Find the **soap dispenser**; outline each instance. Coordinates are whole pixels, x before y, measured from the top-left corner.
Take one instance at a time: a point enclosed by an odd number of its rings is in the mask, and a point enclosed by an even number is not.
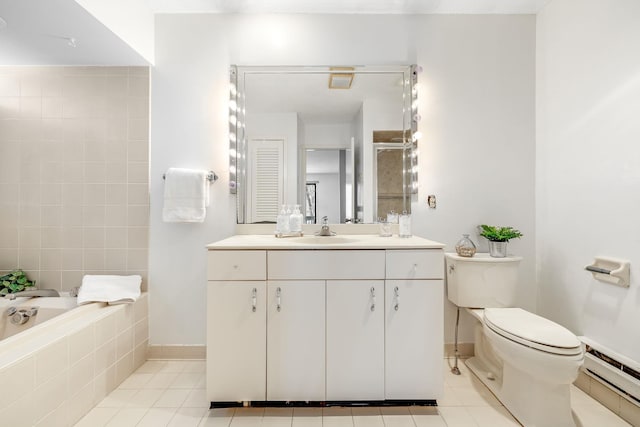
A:
[[[283,204],[280,212],[277,217],[276,230],[276,235],[288,234],[290,231],[290,224],[289,215],[286,210],[286,205]]]
[[[290,231],[293,233],[301,233],[302,231],[302,223],[303,217],[300,211],[300,209],[299,205],[295,205],[294,210],[295,211],[291,214],[290,221]]]

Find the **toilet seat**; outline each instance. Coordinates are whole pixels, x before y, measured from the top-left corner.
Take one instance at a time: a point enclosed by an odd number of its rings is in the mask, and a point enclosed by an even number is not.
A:
[[[496,333],[514,342],[547,353],[563,356],[572,356],[581,354],[582,350],[580,342],[574,334],[564,327],[544,318],[519,308],[485,308],[484,313],[484,322],[486,326]]]

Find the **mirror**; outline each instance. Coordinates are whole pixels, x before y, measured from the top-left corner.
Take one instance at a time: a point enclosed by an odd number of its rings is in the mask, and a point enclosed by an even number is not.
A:
[[[275,223],[281,205],[299,205],[307,223],[318,223],[326,215],[331,223],[370,223],[386,215],[389,210],[410,212],[411,196],[417,190],[416,107],[416,70],[414,66],[362,67],[265,67],[231,66],[230,129],[230,189],[237,197],[237,223]]]

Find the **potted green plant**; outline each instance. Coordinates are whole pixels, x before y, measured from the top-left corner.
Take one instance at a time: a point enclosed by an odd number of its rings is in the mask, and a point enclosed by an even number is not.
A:
[[[22,270],[18,269],[12,271],[9,273],[0,277],[0,296],[6,295],[10,293],[14,293],[19,292],[31,287],[35,287],[35,281],[28,280],[26,273]]]
[[[502,258],[507,256],[507,244],[510,239],[519,238],[523,235],[520,231],[515,229],[512,227],[503,227],[491,226],[483,224],[484,225],[480,225],[481,231],[480,235],[489,241],[489,248],[490,256],[493,257]]]

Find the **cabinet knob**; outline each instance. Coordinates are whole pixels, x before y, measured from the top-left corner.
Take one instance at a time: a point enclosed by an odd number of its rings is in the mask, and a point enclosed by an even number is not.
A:
[[[257,288],[253,288],[252,291],[252,312],[256,312],[257,310]]]

